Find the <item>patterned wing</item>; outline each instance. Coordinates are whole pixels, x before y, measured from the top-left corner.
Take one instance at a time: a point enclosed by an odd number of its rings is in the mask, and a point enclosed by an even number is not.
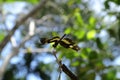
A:
[[[54,37],[50,39],[49,38],[47,42],[50,43],[59,41],[60,37],[56,36],[57,37]]]
[[[68,44],[75,44],[72,40],[68,38],[64,38],[63,41]]]
[[[79,46],[75,44],[75,45],[70,46],[71,49],[78,51],[80,50],[80,47]]]
[[[76,45],[72,40],[68,38],[64,38],[60,43],[60,45],[66,48],[70,48],[76,50],[76,51],[80,50],[79,46]]]
[[[45,38],[41,38],[40,40],[42,44],[49,43],[56,42],[60,39],[57,35],[56,37],[54,37],[50,39]]]

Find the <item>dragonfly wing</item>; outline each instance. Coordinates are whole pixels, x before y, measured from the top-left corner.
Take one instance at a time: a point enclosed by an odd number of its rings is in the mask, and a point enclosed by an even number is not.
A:
[[[66,48],[70,48],[77,51],[80,50],[79,46],[76,45],[72,40],[68,38],[64,38],[60,43],[60,45],[61,45]]]
[[[48,39],[48,43],[56,42],[59,41],[60,37],[56,36],[57,37],[54,37],[50,39]]]
[[[63,41],[65,41],[69,44],[75,44],[72,40],[68,38],[64,38]]]
[[[70,46],[74,45],[74,44],[71,39],[67,38],[65,38],[60,41],[60,45],[61,45],[66,48],[70,48]]]
[[[74,50],[79,51],[80,49],[80,47],[76,45],[75,45],[71,48]]]

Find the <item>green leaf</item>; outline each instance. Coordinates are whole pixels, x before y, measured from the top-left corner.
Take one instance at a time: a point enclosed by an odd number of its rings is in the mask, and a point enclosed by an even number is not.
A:
[[[80,73],[87,73],[85,72],[89,71],[90,68],[88,66],[86,67],[81,67],[80,69]]]
[[[88,54],[87,49],[85,49],[83,48],[80,55],[82,58],[83,59],[88,59]]]
[[[15,2],[17,0],[0,0],[0,3],[4,2],[2,3],[6,2],[11,3],[11,2]]]
[[[74,34],[78,39],[82,39],[85,35],[85,31],[83,30],[78,30],[74,32]]]
[[[109,0],[106,0],[104,3],[106,9],[109,9],[110,8],[109,3],[108,5]]]
[[[6,71],[5,72],[3,76],[3,79],[1,80],[14,80],[14,78],[13,69],[10,69]]]
[[[52,36],[56,36],[60,35],[56,32],[54,31],[49,34],[52,34]]]
[[[34,4],[39,2],[39,0],[28,0],[26,1]]]
[[[108,69],[107,72],[107,74],[104,73],[102,76],[102,80],[116,80],[116,70],[114,69]]]
[[[89,54],[89,58],[90,60],[95,59],[97,59],[98,55],[97,52],[93,51],[92,50]]]
[[[79,26],[83,26],[84,24],[83,20],[81,16],[80,12],[75,12],[75,14],[74,14],[76,18],[76,22]]]
[[[24,2],[25,1],[31,3],[33,3],[34,4],[39,2],[39,0],[20,0],[18,1],[23,1]],[[0,0],[0,3],[5,2],[11,3],[12,2],[16,2],[16,0]]]
[[[103,61],[98,61],[95,65],[96,70],[99,71],[103,70],[105,67],[103,63],[101,62]]]
[[[83,80],[95,80],[95,72],[91,72],[93,73],[86,74],[86,75]]]
[[[62,57],[66,57],[66,58],[71,60],[72,59],[76,57],[77,56],[79,56],[75,54],[79,54],[77,52],[73,50],[68,48],[69,49],[67,49],[63,47],[59,47],[59,49],[61,52],[59,56],[60,60]]]
[[[3,32],[0,32],[0,42],[4,39],[5,35]]]
[[[103,49],[104,47],[102,44],[101,40],[99,39],[101,38],[96,38],[96,41],[98,48]]]
[[[96,30],[92,30],[88,32],[87,35],[87,39],[89,40],[95,38],[96,32]]]
[[[67,29],[66,27],[65,34],[70,34],[72,29],[70,28],[72,27],[68,27]]]
[[[95,24],[95,20],[96,21],[94,17],[91,16],[89,19],[89,22],[90,26],[89,27],[93,28]]]
[[[75,62],[70,65],[75,66],[77,66],[81,63],[78,61]]]

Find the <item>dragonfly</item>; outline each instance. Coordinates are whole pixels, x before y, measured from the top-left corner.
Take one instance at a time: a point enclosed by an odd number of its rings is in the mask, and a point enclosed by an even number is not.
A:
[[[42,44],[49,43],[54,43],[53,46],[54,47],[55,47],[59,44],[64,47],[66,48],[70,48],[76,51],[79,51],[80,49],[80,47],[79,46],[75,44],[76,43],[71,40],[73,39],[68,38],[64,38],[65,36],[64,34],[62,37],[56,36],[50,39],[45,38],[41,38],[40,40]]]

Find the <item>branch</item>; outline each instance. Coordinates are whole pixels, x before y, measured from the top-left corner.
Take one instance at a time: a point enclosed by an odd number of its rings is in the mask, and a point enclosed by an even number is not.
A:
[[[13,49],[11,53],[8,54],[10,55],[8,55],[4,58],[3,63],[0,68],[0,80],[2,80],[2,78],[6,69],[7,66],[11,58],[18,54],[19,53],[19,49],[23,46],[24,46],[24,43],[34,36],[35,36],[35,34],[31,35],[32,34],[26,34],[25,38],[24,38],[19,46],[13,47]],[[37,30],[36,28],[36,32],[35,30],[36,34],[38,34],[43,30]],[[46,51],[45,49],[44,51]]]
[[[14,47],[11,53],[4,58],[2,66],[0,68],[0,80],[2,80],[2,78],[6,69],[7,66],[11,58],[18,54],[19,53],[19,49],[23,46],[25,42],[31,38],[33,36],[28,35],[30,36],[26,35],[26,37],[24,39],[18,47]]]
[[[71,80],[78,80],[77,76],[70,71],[65,64],[62,64],[62,61],[58,59],[56,55],[56,51],[53,51],[53,55],[54,55],[56,59],[56,63],[57,62],[59,66],[65,74],[69,76]]]
[[[22,50],[23,53],[32,52],[30,53],[35,53],[48,52],[52,52],[52,50],[43,48],[38,48],[36,49],[26,49]]]
[[[30,17],[34,15],[37,11],[40,11],[48,0],[42,0],[39,4],[32,9],[29,13],[18,21],[16,23],[14,27],[9,33],[3,40],[0,44],[0,54],[1,52],[5,46],[9,41],[11,37],[14,33],[16,30],[16,28],[17,30],[19,26],[23,23]]]
[[[76,75],[75,75],[67,68],[65,64],[62,64],[61,69],[62,67],[62,71],[66,73],[71,79],[72,80],[78,80]]]

